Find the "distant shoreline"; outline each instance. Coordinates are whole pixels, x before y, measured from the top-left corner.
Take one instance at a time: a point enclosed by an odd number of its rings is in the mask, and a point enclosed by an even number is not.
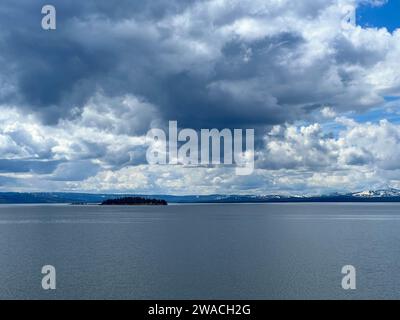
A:
[[[125,203],[121,205],[147,205],[155,203],[159,201],[164,201],[170,204],[230,204],[285,203],[400,203],[400,190],[388,190],[365,193],[349,194],[340,194],[320,196],[308,196],[256,195],[187,195],[183,196],[163,195],[147,195],[113,194],[66,193],[58,192],[52,193],[34,193],[0,192],[0,204],[61,204],[84,205],[98,205],[110,199],[135,198],[151,199],[148,204],[144,201],[137,201],[140,203]]]
[[[279,201],[257,202],[168,202],[168,206],[181,205],[251,205],[274,204],[391,204],[400,204],[400,200],[393,201],[389,200],[369,200],[357,201],[352,201]],[[136,207],[142,206],[146,207],[157,206],[161,205],[136,204],[132,205],[128,204],[115,205],[103,205],[100,203],[82,203],[60,202],[29,202],[19,203],[15,202],[5,203],[0,202],[0,205],[54,205],[83,206],[97,206],[101,207],[124,206],[138,206]]]

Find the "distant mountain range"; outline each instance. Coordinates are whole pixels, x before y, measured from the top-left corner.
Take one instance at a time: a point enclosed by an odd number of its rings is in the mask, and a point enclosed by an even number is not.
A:
[[[66,203],[75,204],[98,204],[108,199],[114,199],[120,197],[130,197],[134,196],[141,197],[150,197],[154,199],[165,200],[169,203],[278,203],[321,202],[400,202],[400,190],[394,189],[383,189],[385,190],[366,191],[354,193],[325,195],[317,196],[293,196],[271,195],[227,195],[187,196],[155,195],[125,194],[99,194],[77,193],[64,193],[60,192],[50,193],[24,193],[8,192],[0,193],[0,204],[62,204]]]

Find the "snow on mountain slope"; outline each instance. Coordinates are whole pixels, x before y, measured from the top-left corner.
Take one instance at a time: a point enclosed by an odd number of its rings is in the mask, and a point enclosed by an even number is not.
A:
[[[383,189],[385,190],[381,190],[371,191],[372,190],[355,193],[350,194],[355,197],[373,198],[393,197],[400,197],[400,190],[394,189]]]

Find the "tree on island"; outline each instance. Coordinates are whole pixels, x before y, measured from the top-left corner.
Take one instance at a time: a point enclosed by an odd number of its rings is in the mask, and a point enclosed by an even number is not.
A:
[[[109,199],[102,202],[101,205],[168,205],[168,204],[165,200],[151,199],[139,197],[124,197],[120,198],[114,199]]]

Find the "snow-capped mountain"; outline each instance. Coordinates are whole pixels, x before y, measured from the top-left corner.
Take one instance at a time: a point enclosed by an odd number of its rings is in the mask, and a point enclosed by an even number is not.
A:
[[[396,197],[400,197],[400,190],[391,188],[392,189],[387,189],[371,191],[371,190],[354,193],[350,194],[354,197],[363,198],[385,198]]]

